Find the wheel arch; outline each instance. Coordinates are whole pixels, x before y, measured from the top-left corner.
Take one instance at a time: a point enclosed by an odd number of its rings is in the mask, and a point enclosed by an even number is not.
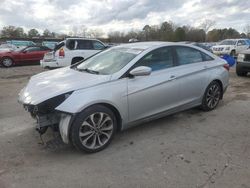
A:
[[[8,56],[3,56],[2,58],[1,56],[0,63],[2,63],[2,61],[4,58],[8,58],[12,60],[14,65],[15,63],[15,62],[13,58],[14,57]]]
[[[117,108],[113,105],[105,102],[102,102],[98,103],[92,104],[86,107],[76,114],[75,115],[74,117],[68,126],[67,131],[68,129],[67,134],[68,139],[71,143],[70,131],[71,133],[72,126],[76,119],[79,114],[83,111],[94,106],[101,105],[106,107],[111,110],[114,114],[116,118],[117,122],[117,130],[118,132],[122,130],[122,118],[120,113]]]
[[[71,65],[75,63],[77,63],[73,61],[78,60],[80,61],[85,59],[83,58],[85,57],[79,56],[75,56],[77,57],[73,57],[71,61]]]
[[[105,102],[96,102],[98,103],[91,104],[82,109],[81,111],[76,114],[74,119],[83,111],[94,106],[100,105],[105,106],[105,107],[110,109],[114,114],[117,120],[117,130],[120,131],[122,130],[122,117],[118,109],[113,105],[109,103]],[[70,126],[71,127],[73,122],[72,122]]]
[[[218,79],[215,79],[211,82],[209,83],[216,82],[220,85],[222,91],[221,94],[220,99],[224,98],[223,97],[223,87],[224,89],[222,81]]]

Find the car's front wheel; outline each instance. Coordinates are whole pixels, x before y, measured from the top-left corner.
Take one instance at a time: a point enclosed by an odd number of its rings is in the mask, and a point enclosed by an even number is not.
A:
[[[90,153],[97,152],[103,149],[109,145],[116,131],[117,125],[117,121],[115,116],[113,112],[108,108],[102,105],[94,105],[84,110],[78,115],[71,128],[70,137],[73,145],[79,150],[84,151]]]
[[[13,66],[14,63],[12,59],[8,57],[4,57],[1,61],[1,64],[5,67],[9,67]]]
[[[212,81],[208,86],[203,97],[202,104],[202,106],[201,106],[203,110],[208,111],[215,109],[219,103],[220,100],[222,95],[222,90],[221,85],[216,81]]]

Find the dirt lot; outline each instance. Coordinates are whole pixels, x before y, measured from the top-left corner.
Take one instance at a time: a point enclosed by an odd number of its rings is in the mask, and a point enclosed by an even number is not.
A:
[[[108,148],[101,152],[91,155],[78,152],[70,146],[64,145],[57,139],[53,139],[52,133],[43,136],[44,143],[43,145],[38,134],[34,129],[34,120],[22,108],[17,102],[17,95],[19,91],[27,82],[30,76],[43,70],[38,66],[28,66],[6,69],[0,67],[0,188],[19,187],[17,188],[72,187],[141,187],[205,188],[209,187],[242,188],[250,188],[250,78],[238,78],[232,69],[230,75],[230,86],[218,108],[214,111],[205,113],[197,109],[193,109],[180,113],[143,125],[128,130],[118,134]]]

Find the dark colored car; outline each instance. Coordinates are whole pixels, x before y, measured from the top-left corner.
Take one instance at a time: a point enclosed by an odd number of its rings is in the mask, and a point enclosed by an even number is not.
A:
[[[236,70],[236,74],[239,76],[246,76],[250,71],[250,49],[245,51],[244,51],[238,54],[237,61]]]
[[[52,50],[47,47],[43,46],[30,46],[20,50],[0,52],[0,62],[2,66],[6,67],[10,67],[14,65],[21,64],[30,64],[37,63],[42,59],[43,59],[44,54]]]

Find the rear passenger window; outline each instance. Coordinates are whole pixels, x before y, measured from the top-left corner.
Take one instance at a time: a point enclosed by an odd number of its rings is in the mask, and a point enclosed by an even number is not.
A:
[[[215,60],[213,58],[206,54],[201,52],[202,53],[203,61],[210,61]]]
[[[94,50],[101,50],[105,48],[105,46],[101,43],[97,41],[92,41]]]
[[[70,50],[74,50],[75,49],[76,41],[74,40],[67,40],[66,43],[66,47]],[[58,48],[59,50],[59,47]],[[61,47],[60,46],[60,48],[61,48]]]
[[[200,51],[192,48],[186,47],[176,47],[176,51],[179,65],[191,64],[192,63],[202,62],[203,60],[202,55]]]
[[[155,50],[149,53],[145,56],[137,63],[135,67],[142,66],[147,66],[151,68],[153,70],[151,71],[155,71],[167,68],[172,67],[174,66],[174,62],[173,58],[172,49],[168,47],[164,47]]]
[[[77,45],[76,49],[87,49],[85,50],[93,49],[92,42],[89,40],[77,40]]]

